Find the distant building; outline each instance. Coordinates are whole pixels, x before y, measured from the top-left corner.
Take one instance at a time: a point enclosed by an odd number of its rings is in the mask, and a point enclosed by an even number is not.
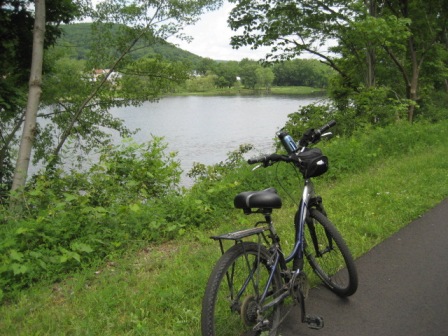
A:
[[[94,69],[93,68],[91,81],[95,82],[101,77],[103,77],[107,75],[110,71],[110,69]],[[115,83],[116,80],[122,77],[122,74],[118,73],[119,72],[112,71],[109,75],[107,80],[110,82]]]

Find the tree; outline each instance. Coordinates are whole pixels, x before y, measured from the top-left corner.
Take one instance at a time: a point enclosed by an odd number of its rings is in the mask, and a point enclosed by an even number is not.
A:
[[[330,66],[339,74],[339,98],[350,99],[349,95],[358,94],[365,88],[369,88],[380,83],[390,83],[391,94],[388,98],[408,99],[408,120],[412,121],[415,109],[421,97],[419,88],[422,71],[428,63],[434,63],[434,57],[441,57],[435,51],[441,47],[441,37],[446,35],[448,8],[443,0],[424,1],[419,0],[355,1],[344,0],[322,1],[268,0],[253,2],[241,0],[232,0],[236,5],[229,16],[229,23],[232,29],[239,32],[232,39],[233,46],[237,48],[241,46],[250,45],[254,48],[265,46],[271,46],[271,53],[267,55],[268,59],[281,60],[290,59],[306,53],[311,53]],[[329,54],[325,47],[328,41],[336,41],[336,46],[328,49],[334,53]],[[397,88],[396,73],[402,78],[401,87]]]
[[[185,84],[186,90],[192,92],[203,92],[214,89],[216,80],[216,75],[212,74],[213,73],[209,73],[203,76],[193,77],[187,80]]]
[[[141,1],[119,1],[110,0],[101,3],[92,15],[96,21],[96,38],[91,60],[88,64],[90,69],[99,67],[110,69],[97,81],[89,81],[85,73],[72,73],[71,82],[78,78],[80,82],[73,86],[76,92],[72,89],[65,92],[59,91],[60,96],[44,93],[46,106],[53,106],[52,110],[41,117],[51,120],[43,131],[39,126],[33,131],[42,131],[44,142],[48,148],[37,151],[39,158],[47,161],[47,169],[54,167],[61,159],[60,155],[68,140],[72,139],[83,145],[75,149],[90,149],[99,144],[106,134],[100,130],[100,126],[109,126],[128,135],[127,131],[118,120],[113,118],[108,112],[109,107],[120,105],[138,104],[145,100],[156,99],[167,87],[166,82],[174,83],[186,79],[185,68],[174,63],[170,67],[163,61],[148,61],[133,65],[132,53],[137,50],[163,40],[174,34],[180,34],[185,25],[193,23],[204,10],[212,10],[222,3],[218,0],[186,1],[179,2],[166,0],[153,2]],[[138,87],[140,90],[125,90],[143,76],[151,79],[150,83]],[[15,189],[23,186],[27,171],[21,166],[17,171],[24,175],[13,184]],[[126,74],[119,78],[112,78],[119,71]],[[71,4],[71,0],[50,0],[54,2],[59,1]],[[116,96],[118,87],[125,97]],[[14,133],[20,126],[8,128]],[[64,75],[56,75],[59,79],[68,78]],[[144,41],[146,45],[137,45],[138,41]],[[58,143],[51,143],[58,138]],[[118,82],[125,83],[121,87]],[[29,141],[35,146],[35,141]],[[134,81],[128,79],[133,76]],[[51,136],[57,133],[57,137]],[[49,87],[44,83],[45,88]]]
[[[250,89],[254,89],[257,83],[257,81],[256,70],[261,66],[255,61],[247,59],[243,59],[240,63],[240,72],[241,82],[243,86]]]
[[[275,76],[274,84],[280,86],[307,86],[323,88],[328,86],[328,80],[330,76],[334,74],[331,68],[315,59],[293,59],[295,60],[286,61],[274,64],[273,69]]]
[[[27,103],[27,91],[29,86],[34,22],[33,7],[29,1],[3,0],[0,6],[0,136],[0,199],[11,188],[14,166],[13,149],[17,144],[19,138],[18,134],[23,124],[25,117],[25,107]],[[63,22],[67,23],[82,12],[78,3],[67,0],[47,0],[46,13],[45,39],[44,48],[51,46],[60,34],[59,24]]]
[[[240,71],[239,63],[235,61],[229,61],[227,62],[220,62],[215,64],[213,68],[213,72],[217,75],[217,86],[222,88],[225,87],[232,87],[236,81]]]
[[[107,66],[108,70],[91,92],[77,107],[62,133],[58,143],[52,152],[52,160],[48,168],[53,167],[65,143],[75,130],[75,126],[90,103],[106,85],[111,74],[124,68],[132,61],[131,54],[138,49],[152,44],[156,41],[164,40],[172,35],[181,34],[182,28],[186,25],[194,23],[205,9],[213,10],[222,4],[220,0],[182,1],[183,2],[164,0],[150,2],[142,0],[121,1],[117,0],[109,0],[100,3],[92,14],[95,21],[94,30],[96,34],[91,54],[92,58],[91,65],[95,68]],[[119,104],[138,104],[147,99],[147,96],[132,97],[130,102],[126,101]],[[137,45],[139,41],[143,41],[143,45]],[[139,76],[145,75],[140,71]]]
[[[383,15],[391,15],[400,20],[408,22],[407,29],[408,35],[405,41],[405,55],[402,47],[398,48],[393,45],[384,45],[385,50],[394,64],[398,69],[403,79],[406,89],[406,97],[412,102],[408,108],[408,120],[412,122],[416,106],[421,98],[420,91],[420,77],[422,69],[426,67],[428,63],[436,60],[437,56],[436,52],[438,48],[443,47],[442,37],[447,34],[448,7],[445,0],[431,0],[427,1],[407,0],[402,1],[392,0],[388,0],[383,9]]]
[[[33,38],[33,48],[29,86],[28,100],[25,115],[25,119],[14,176],[12,187],[12,192],[24,186],[26,180],[34,137],[36,130],[36,121],[41,92],[43,55],[44,47],[45,25],[45,0],[35,0],[35,20]]]
[[[351,0],[313,1],[279,0],[273,1],[265,0],[254,2],[239,0],[230,0],[236,5],[230,14],[228,22],[233,31],[242,32],[231,37],[231,44],[236,48],[249,45],[254,49],[264,46],[271,46],[271,52],[265,58],[276,60],[286,60],[294,58],[304,53],[308,53],[316,56],[335,68],[341,75],[345,75],[342,70],[338,68],[331,56],[327,54],[327,50],[320,49],[330,40],[338,40],[340,31],[352,20],[357,16],[357,4]]]
[[[198,65],[196,70],[199,76],[200,75],[206,75],[208,71],[212,70],[215,64],[215,61],[209,58],[202,58]]]
[[[446,30],[446,24],[448,17],[448,10],[442,0],[425,1],[411,0],[400,1],[390,0],[383,3],[371,0],[367,4],[367,9],[359,19],[351,23],[351,30],[342,33],[346,40],[351,41],[351,45],[341,44],[334,50],[341,53],[343,57],[353,60],[354,56],[363,52],[368,55],[366,64],[367,68],[367,74],[365,82],[367,87],[376,84],[376,78],[380,78],[381,83],[385,83],[395,92],[408,101],[407,117],[408,121],[413,121],[415,110],[422,98],[420,88],[422,83],[427,83],[428,78],[421,80],[422,70],[432,63],[437,62],[440,56],[435,51],[441,47],[440,38]],[[432,78],[430,86],[434,85]],[[397,82],[397,77],[402,80]],[[358,71],[362,68],[358,66]]]
[[[271,68],[267,67],[260,67],[256,69],[255,73],[257,80],[257,84],[256,82],[257,87],[261,88],[265,88],[267,92],[269,92],[271,87],[274,80],[274,73]]]

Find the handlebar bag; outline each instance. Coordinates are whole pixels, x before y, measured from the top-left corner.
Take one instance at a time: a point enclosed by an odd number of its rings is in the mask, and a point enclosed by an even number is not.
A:
[[[312,149],[307,149],[303,152],[298,153],[298,162],[299,162],[298,166],[305,179],[306,178],[316,177],[325,173],[328,169],[328,159],[322,152],[319,148],[310,148]]]

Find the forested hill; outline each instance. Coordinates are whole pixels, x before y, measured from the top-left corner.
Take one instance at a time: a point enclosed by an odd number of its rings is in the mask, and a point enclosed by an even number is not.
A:
[[[72,51],[72,57],[79,59],[86,59],[87,57],[92,40],[91,27],[91,23],[79,23],[75,24],[65,25],[62,26],[64,33],[58,41],[57,45],[66,45],[70,47]],[[176,47],[172,44],[162,40],[148,47],[143,48],[133,53],[134,58],[136,59],[147,56],[156,55],[161,55],[163,58],[174,61],[181,61],[193,64],[198,64],[203,58],[194,54]]]

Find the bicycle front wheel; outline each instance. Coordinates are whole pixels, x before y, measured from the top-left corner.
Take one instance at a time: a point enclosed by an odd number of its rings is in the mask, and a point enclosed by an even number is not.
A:
[[[326,216],[316,209],[310,209],[310,217],[307,221],[307,230],[305,238],[306,243],[305,254],[311,266],[320,279],[336,294],[340,296],[345,297],[352,295],[356,292],[358,285],[358,280],[356,267],[350,251],[342,237],[335,227]]]
[[[266,248],[259,244],[248,242],[244,242],[235,245],[225,252],[219,260],[210,275],[203,300],[201,321],[202,335],[209,336],[261,335],[262,331],[268,335],[277,335],[277,330],[281,317],[281,304],[277,303],[268,309],[263,308],[278,295],[282,287],[280,272],[276,269],[273,274],[272,281],[268,284],[271,271],[269,260],[270,255]],[[267,287],[267,293],[264,303],[259,301]]]

